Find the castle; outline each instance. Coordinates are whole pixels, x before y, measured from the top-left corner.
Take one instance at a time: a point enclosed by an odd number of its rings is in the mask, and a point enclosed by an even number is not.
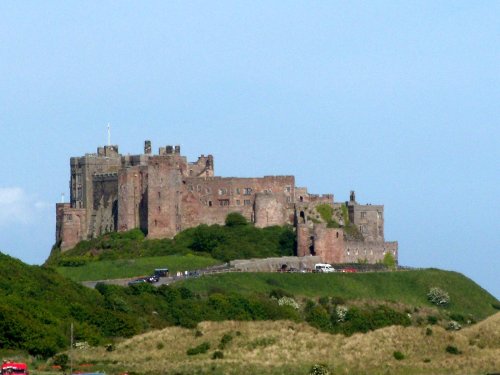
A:
[[[70,249],[80,242],[113,231],[125,231],[140,227],[150,238],[172,238],[182,230],[202,224],[224,224],[226,216],[232,212],[239,212],[257,227],[289,224],[295,227],[297,238],[297,256],[318,255],[327,263],[346,263],[362,261],[373,263],[381,261],[386,253],[391,253],[397,261],[398,255],[398,243],[384,241],[384,207],[380,205],[359,205],[352,191],[348,202],[336,203],[332,194],[322,195],[312,195],[304,187],[295,187],[295,176],[266,176],[258,178],[214,177],[214,159],[212,155],[202,155],[194,162],[188,162],[186,157],[181,155],[180,146],[160,147],[158,155],[152,154],[151,141],[145,141],[143,155],[121,155],[116,144],[97,148],[97,153],[71,158],[70,202],[56,204],[56,241],[62,252]],[[324,217],[325,206],[332,218]]]

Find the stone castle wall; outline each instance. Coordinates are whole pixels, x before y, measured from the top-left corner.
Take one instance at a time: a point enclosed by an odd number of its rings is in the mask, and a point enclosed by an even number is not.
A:
[[[354,262],[365,259],[369,262],[380,262],[388,250],[397,258],[397,242],[384,242],[383,205],[357,205],[353,191],[347,205],[350,221],[357,226],[363,235],[364,241],[348,241],[342,228],[328,228],[315,210],[316,205],[325,204],[337,207],[332,194],[319,195],[309,194],[306,187],[295,187],[295,176],[265,176],[260,178],[214,177],[214,160],[212,155],[202,155],[194,162],[189,162],[181,155],[179,146],[161,146],[158,155],[151,154],[151,142],[145,141],[144,154],[123,156],[118,153],[118,146],[99,147],[97,153],[71,159],[70,203],[56,205],[56,240],[63,252],[82,240],[91,238],[113,231],[124,231],[139,228],[148,234],[148,238],[171,238],[181,231],[202,224],[224,224],[227,215],[232,212],[239,212],[257,227],[291,224],[297,229],[297,256],[316,256],[328,263]]]

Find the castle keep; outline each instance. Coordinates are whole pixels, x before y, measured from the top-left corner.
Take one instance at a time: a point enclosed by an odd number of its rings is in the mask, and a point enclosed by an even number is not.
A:
[[[158,155],[152,154],[151,141],[145,141],[143,155],[120,155],[117,145],[99,146],[97,153],[70,158],[70,202],[56,204],[56,241],[62,252],[72,248],[80,241],[92,238],[108,232],[130,230],[138,227],[145,232],[149,238],[172,238],[182,230],[202,224],[224,224],[226,216],[232,212],[239,212],[257,227],[288,224],[295,226],[297,237],[297,256],[318,255],[327,263],[344,263],[362,261],[373,263],[382,260],[385,254],[389,251],[397,261],[398,242],[386,242],[384,238],[384,207],[380,205],[359,205],[353,191],[348,202],[336,203],[332,194],[318,195],[309,194],[306,188],[295,187],[295,176],[267,176],[256,178],[214,177],[214,159],[212,155],[202,155],[194,162],[188,162],[178,146],[160,147]],[[327,220],[320,214],[327,207],[332,214],[332,220]]]

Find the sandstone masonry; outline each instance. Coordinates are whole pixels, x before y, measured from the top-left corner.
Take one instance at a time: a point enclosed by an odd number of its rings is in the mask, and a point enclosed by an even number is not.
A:
[[[295,176],[268,176],[253,178],[219,177],[214,175],[214,159],[212,155],[202,155],[194,162],[189,162],[181,153],[180,146],[160,147],[158,155],[151,154],[151,141],[145,141],[143,155],[120,155],[116,145],[99,147],[97,153],[70,158],[70,202],[56,204],[56,242],[63,252],[69,250],[79,242],[113,231],[125,231],[140,227],[150,238],[172,238],[182,230],[202,224],[224,224],[226,216],[232,212],[239,212],[257,227],[288,224],[294,226],[297,236],[296,255],[301,256],[318,256],[326,263],[343,263],[365,261],[371,263],[380,262],[388,251],[398,259],[398,242],[384,242],[384,207],[380,205],[361,205],[357,203],[353,191],[348,202],[336,203],[332,194],[320,195],[309,194],[307,188],[295,186]],[[333,226],[323,220],[316,209],[326,204],[336,212],[338,225]],[[348,218],[341,215],[342,209],[348,214]]]

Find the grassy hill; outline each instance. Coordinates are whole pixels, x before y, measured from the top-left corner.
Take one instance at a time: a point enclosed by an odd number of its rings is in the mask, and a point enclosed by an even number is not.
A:
[[[280,289],[296,297],[302,298],[339,297],[345,300],[355,300],[386,301],[418,307],[434,307],[427,299],[427,294],[431,287],[440,287],[449,293],[451,301],[448,307],[440,310],[465,315],[471,315],[478,320],[483,319],[497,311],[491,306],[497,302],[496,298],[468,278],[459,273],[434,269],[408,271],[360,273],[332,273],[328,274],[316,273],[307,274],[297,273],[232,273],[216,275],[183,281],[180,285],[185,286],[193,292],[206,295],[216,291],[228,294],[235,293],[250,295],[257,293],[268,295],[272,290]]]
[[[482,322],[459,331],[449,332],[440,327],[410,327],[392,326],[368,333],[349,336],[326,334],[304,324],[287,321],[263,322],[206,322],[199,324],[196,330],[174,327],[147,333],[118,343],[112,353],[102,348],[97,348],[76,352],[75,363],[93,364],[92,368],[114,373],[124,372],[147,374],[199,374],[232,375],[260,374],[275,375],[281,374],[298,375],[308,375],[313,365],[322,363],[334,374],[477,374],[496,373],[500,367],[500,312]],[[210,348],[204,353],[188,355],[188,350],[204,345]],[[395,359],[395,352],[400,352],[403,359]]]
[[[151,275],[155,268],[168,268],[172,275],[178,271],[193,270],[207,267],[221,263],[221,261],[205,256],[197,256],[193,254],[187,254],[185,255],[178,255],[147,257],[142,257],[134,259],[123,259],[86,262],[76,267],[56,267],[57,272],[75,281],[87,281],[113,279],[127,278]]]

